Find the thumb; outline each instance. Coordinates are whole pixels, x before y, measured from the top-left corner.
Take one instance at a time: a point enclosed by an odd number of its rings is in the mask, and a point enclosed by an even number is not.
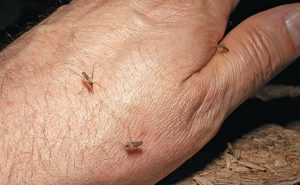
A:
[[[227,35],[222,42],[229,48],[229,52],[221,54],[222,53],[217,53],[207,67],[215,71],[213,78],[221,91],[223,97],[227,103],[229,113],[232,110],[272,77],[299,56],[300,52],[300,3],[295,3],[274,8],[253,16],[249,18],[238,26]]]

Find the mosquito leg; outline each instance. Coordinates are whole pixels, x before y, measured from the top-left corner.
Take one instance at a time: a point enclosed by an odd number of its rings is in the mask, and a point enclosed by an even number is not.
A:
[[[128,132],[128,137],[129,135],[130,142],[132,142],[132,140],[130,132],[129,127],[126,127]]]
[[[93,80],[94,68],[94,62],[93,64],[91,77],[92,81]]]
[[[98,82],[94,82],[95,85],[96,83],[99,87],[103,88]]]
[[[75,74],[81,77],[82,78],[84,77],[80,74],[74,71],[69,68],[70,71]]]

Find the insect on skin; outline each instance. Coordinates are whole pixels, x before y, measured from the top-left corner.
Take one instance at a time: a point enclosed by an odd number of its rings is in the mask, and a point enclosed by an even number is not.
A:
[[[130,133],[129,127],[127,127],[127,129],[130,141],[125,143],[123,146],[124,148],[127,152],[131,152],[140,151],[140,146],[143,145],[143,141],[139,140],[137,141],[133,141]]]
[[[125,149],[130,151],[135,150],[139,148],[139,146],[143,145],[143,141],[132,141],[130,142],[126,142],[124,146],[123,146]]]
[[[96,84],[100,87],[102,88],[102,87],[99,83],[94,81],[93,78],[94,68],[94,64],[93,67],[91,77],[85,72],[82,72],[81,75],[76,72],[75,72],[70,69],[72,72],[81,77],[85,79],[85,81],[90,88],[91,92],[94,93],[94,84]]]
[[[222,43],[218,45],[218,49],[220,53],[225,53],[229,52],[229,51],[228,47],[224,44],[223,45]]]

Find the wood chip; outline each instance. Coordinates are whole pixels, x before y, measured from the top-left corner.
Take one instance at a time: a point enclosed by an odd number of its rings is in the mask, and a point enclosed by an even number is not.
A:
[[[196,183],[197,182],[198,185],[214,185],[212,182],[204,178],[205,177],[194,176],[193,179]]]
[[[227,143],[227,149],[228,153],[232,154],[233,156],[234,152],[234,151],[231,143]]]
[[[243,165],[249,168],[261,171],[266,171],[266,169],[262,167],[255,164],[248,162],[238,161],[237,160],[238,164]]]
[[[231,160],[228,153],[225,153],[225,158],[226,168],[230,170],[231,168]]]
[[[272,168],[268,165],[264,165],[264,167],[271,171],[273,174],[277,175],[279,173],[277,171]]]
[[[294,178],[283,178],[276,182],[273,181],[273,182],[266,183],[266,185],[298,185],[300,182],[300,177],[296,178],[298,177]]]
[[[277,167],[284,167],[288,165],[286,161],[281,159],[277,159],[276,161],[275,159],[274,166]]]
[[[291,98],[300,96],[300,86],[296,86],[280,85],[267,85],[257,92],[254,96],[255,97],[263,101],[268,101],[274,99],[286,97],[291,97]]]
[[[241,157],[241,151],[237,149],[233,149],[233,147],[231,143],[227,143],[227,151],[230,155],[231,153],[235,159],[240,159]]]

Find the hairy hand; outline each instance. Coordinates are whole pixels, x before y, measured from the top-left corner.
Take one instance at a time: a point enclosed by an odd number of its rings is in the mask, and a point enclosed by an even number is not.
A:
[[[62,7],[40,24],[26,33],[3,51],[0,56],[1,62],[0,155],[0,184],[153,184],[168,174],[205,145],[216,133],[224,120],[238,105],[291,61],[299,55],[299,11],[300,4],[291,4],[272,9],[249,18],[223,38],[228,16],[237,3],[236,0],[183,1],[179,0],[128,0],[124,1],[74,0],[71,4]],[[132,141],[144,141],[139,150],[130,152],[126,150],[125,144]],[[229,48],[229,52],[218,52],[218,45],[221,42]],[[95,82],[92,88],[81,74],[83,72],[93,78],[88,80]]]

